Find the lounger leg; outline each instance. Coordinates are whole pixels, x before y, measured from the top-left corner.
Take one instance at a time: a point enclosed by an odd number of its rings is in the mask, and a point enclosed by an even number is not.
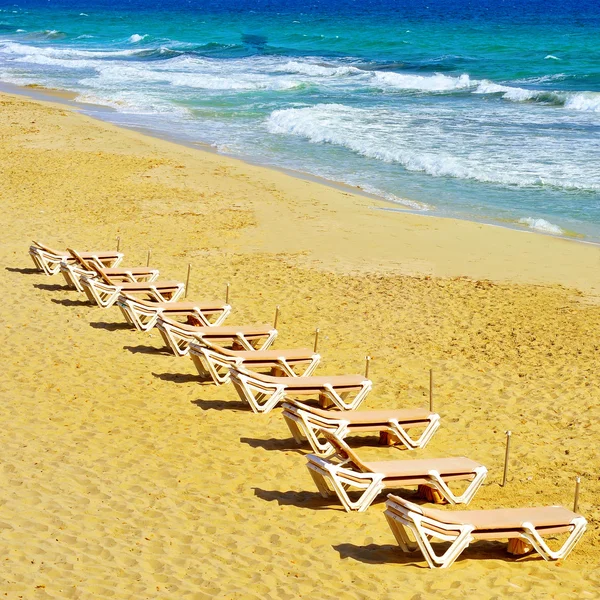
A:
[[[474,470],[475,476],[466,489],[462,494],[458,496],[453,493],[449,487],[443,480],[439,472],[433,470],[428,473],[429,479],[428,485],[437,489],[448,502],[452,504],[469,503],[483,482],[487,474],[487,469],[483,466],[479,466]]]
[[[190,349],[189,354],[199,374],[203,377],[209,377],[215,385],[221,385],[230,382],[229,366],[231,366],[230,362],[223,363],[208,349],[201,348],[199,353],[197,349],[193,351]]]
[[[398,544],[404,553],[416,552],[419,548],[417,543],[412,541],[406,532],[411,530],[407,525],[401,522],[393,516],[392,517],[390,512],[386,510],[384,514],[392,532]]]
[[[362,385],[360,390],[352,400],[348,401],[346,400],[349,395],[349,392],[345,392],[341,394],[337,393],[333,387],[329,384],[324,384],[325,391],[324,393],[332,403],[342,410],[353,410],[357,408],[366,397],[372,387],[372,381],[366,380]]]
[[[246,377],[241,375],[230,378],[240,398],[249,404],[253,412],[258,413],[269,413],[285,396],[285,385],[274,385],[268,388],[256,388],[249,383]]]
[[[436,414],[431,417],[427,426],[418,439],[414,440],[396,419],[390,419],[389,423],[390,427],[389,432],[393,434],[399,441],[403,445],[408,449],[424,448],[440,426],[440,420],[439,415]]]
[[[427,528],[427,519],[411,511],[406,515],[402,516],[388,509],[384,513],[392,531],[401,548],[404,552],[416,550],[415,546],[407,535],[406,530],[411,531],[418,547],[421,551],[430,568],[448,568],[472,541],[473,526],[468,524],[453,526],[448,530],[448,534],[440,534]],[[443,555],[437,556],[429,540],[434,538],[451,542],[450,546]]]
[[[301,423],[302,421],[303,431],[306,437],[316,454],[321,455],[326,455],[333,451],[333,448],[329,442],[322,443],[318,437],[318,429],[324,429],[330,431],[335,435],[341,439],[344,439],[347,433],[348,426],[348,422],[343,422],[336,427],[334,427],[323,425],[314,425],[306,418],[304,414],[300,413]]]
[[[158,325],[158,329],[165,343],[173,352],[177,356],[185,356],[189,350],[189,340],[177,334],[167,325],[163,323]]]
[[[283,416],[285,421],[289,428],[294,440],[298,444],[302,444],[305,438],[301,429],[298,425],[296,419],[291,418],[285,414]]]
[[[30,249],[29,254],[37,270],[43,272],[47,275],[50,275],[49,274],[43,263],[36,252]]]
[[[585,531],[587,524],[585,517],[576,517],[572,522],[574,528],[561,548],[557,551],[551,550],[532,524],[527,522],[522,524],[523,530],[523,535],[527,540],[544,559],[548,561],[553,560],[558,560],[566,557],[570,553]]]
[[[312,474],[314,472],[324,480],[329,483],[347,512],[356,511],[363,512],[368,508],[375,498],[384,488],[382,481],[383,476],[379,474],[361,474],[365,483],[356,481],[356,473],[351,472],[349,478],[344,475],[344,469],[339,466],[323,463],[323,469],[311,462],[310,461],[307,465]],[[352,501],[349,496],[347,489],[351,487],[364,490],[357,501]]]
[[[327,484],[325,479],[321,473],[314,471],[316,470],[309,469],[309,472],[318,490],[322,497],[327,498],[331,496],[332,492]]]

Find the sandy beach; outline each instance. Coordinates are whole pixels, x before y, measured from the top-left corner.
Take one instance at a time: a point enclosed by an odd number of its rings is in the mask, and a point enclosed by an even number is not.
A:
[[[523,598],[600,598],[599,407],[600,248],[594,245],[469,222],[386,211],[384,202],[218,155],[177,145],[87,118],[61,105],[5,94],[0,96],[0,190],[4,231],[0,241],[3,368],[0,377],[3,410],[0,510],[0,596],[11,598],[219,598],[223,599],[362,598],[502,598],[517,592]],[[35,272],[27,251],[32,238],[57,248],[114,249],[119,235],[126,265],[145,265],[148,249],[163,278],[184,281],[191,263],[190,299],[224,298],[225,284],[231,283],[232,325],[269,322],[280,305],[278,348],[311,347],[315,327],[320,329],[321,374],[361,373],[369,353],[374,387],[363,408],[427,407],[429,368],[435,371],[435,404],[443,424],[427,448],[412,453],[377,445],[374,439],[354,440],[366,460],[464,455],[486,464],[490,474],[469,508],[558,504],[572,507],[576,475],[583,477],[579,511],[589,520],[588,531],[567,560],[548,564],[535,554],[515,559],[499,543],[474,543],[449,570],[430,570],[420,554],[402,555],[384,518],[385,493],[364,513],[347,514],[337,502],[321,499],[304,464],[308,446],[296,447],[278,409],[267,415],[253,415],[231,388],[200,383],[191,360],[167,354],[157,331],[142,334],[127,327],[117,308],[101,309],[65,286],[63,279]],[[513,432],[509,482],[500,487],[506,430]]]

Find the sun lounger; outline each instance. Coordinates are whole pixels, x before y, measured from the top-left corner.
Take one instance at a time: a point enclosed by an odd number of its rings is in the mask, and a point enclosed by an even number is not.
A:
[[[309,376],[314,372],[320,360],[320,355],[308,349],[239,351],[212,344],[203,339],[202,343],[192,342],[189,346],[189,354],[200,375],[204,377],[210,377],[216,385],[224,384],[230,381],[230,367],[238,365],[253,371],[269,370],[274,373],[292,377],[301,376]],[[304,368],[301,373],[296,372],[299,368]]]
[[[508,551],[519,555],[534,549],[546,560],[557,560],[566,558],[586,530],[586,518],[560,506],[462,511],[448,511],[426,508],[390,494],[387,501],[385,515],[395,537],[402,550],[407,553],[420,549],[431,568],[439,567],[448,568],[470,543],[477,540],[509,540]],[[550,549],[543,537],[569,534],[562,546],[556,552]],[[439,557],[430,543],[431,538],[451,543],[450,547]],[[409,538],[408,531],[413,533],[416,543]]]
[[[211,343],[220,345],[246,349],[251,351],[256,350],[266,350],[273,342],[278,334],[271,324],[244,326],[233,326],[201,327],[178,322],[161,313],[157,318],[156,325],[166,343],[178,357],[188,355],[190,342],[200,342],[204,339]]]
[[[419,492],[439,502],[444,500],[452,504],[469,503],[487,475],[486,467],[470,459],[463,457],[363,462],[347,444],[330,431],[322,430],[319,434],[327,439],[334,449],[334,453],[324,457],[311,454],[307,455],[307,466],[320,493],[325,497],[331,496],[332,491],[336,494],[347,511],[365,511],[379,493],[385,489],[394,489],[410,486],[419,486]],[[447,484],[452,481],[466,481],[470,482],[462,494],[456,495]],[[350,488],[360,491],[360,495],[356,500],[352,500],[349,495]]]
[[[62,260],[60,264],[60,271],[69,287],[75,288],[79,292],[85,292],[80,282],[80,278],[83,276],[90,278],[99,278],[98,271],[99,267],[86,259],[79,253],[71,249],[67,249],[74,259],[74,261]],[[159,270],[147,267],[118,267],[104,268],[100,269],[105,277],[113,283],[124,282],[140,282],[144,281],[148,282],[155,281],[159,275]]]
[[[350,410],[359,406],[369,392],[373,382],[361,375],[325,376],[295,377],[276,377],[250,371],[241,366],[231,366],[230,371],[231,381],[242,400],[247,401],[253,411],[259,413],[267,413],[286,397],[305,396],[317,397],[322,406],[334,405],[343,410]]]
[[[220,301],[206,302],[179,301],[175,302],[152,302],[141,299],[126,293],[121,293],[115,303],[121,310],[127,322],[140,331],[148,331],[154,327],[160,314],[171,316],[184,316],[200,326],[220,326],[224,321],[231,311],[231,306]]]
[[[177,301],[185,291],[185,286],[182,282],[167,281],[135,282],[114,282],[98,267],[89,261],[88,264],[95,273],[95,277],[81,276],[80,283],[89,301],[105,308],[112,306],[122,292],[159,302]],[[75,256],[80,258],[76,252],[69,250]]]
[[[124,292],[131,295],[138,295],[160,302],[176,301],[182,296],[185,291],[185,286],[182,282],[168,281],[159,281],[149,282],[108,284],[98,279],[88,278],[83,276],[80,280],[85,293],[90,301],[104,308],[108,308],[114,304],[120,294]]]
[[[58,251],[34,240],[29,249],[29,253],[37,269],[50,276],[59,272],[61,261],[74,262],[76,261],[68,251]],[[125,254],[115,251],[91,251],[80,253],[85,259],[91,261],[99,267],[103,268],[108,267],[115,267],[119,265]]]
[[[380,437],[384,443],[399,443],[408,449],[422,448],[427,444],[441,424],[439,415],[426,409],[352,410],[347,411],[333,410],[324,410],[287,398],[283,405],[283,416],[295,440],[300,443],[306,438],[317,455],[329,454],[333,449],[330,443],[319,439],[318,433],[322,428],[331,431],[340,439],[352,434],[364,432],[380,432]],[[415,439],[406,431],[412,428],[422,429],[420,436]]]

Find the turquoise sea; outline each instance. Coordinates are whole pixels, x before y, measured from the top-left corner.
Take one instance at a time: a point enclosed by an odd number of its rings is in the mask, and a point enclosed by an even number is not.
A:
[[[104,0],[58,1],[27,0],[0,4],[0,81],[21,85],[35,84],[75,91],[80,101],[109,106],[115,110],[88,112],[121,125],[146,129],[190,143],[210,144],[223,153],[351,184],[391,200],[390,206],[559,234],[572,234],[600,242],[600,3],[587,1],[525,0],[501,1],[434,0],[208,1],[163,0],[109,2]]]

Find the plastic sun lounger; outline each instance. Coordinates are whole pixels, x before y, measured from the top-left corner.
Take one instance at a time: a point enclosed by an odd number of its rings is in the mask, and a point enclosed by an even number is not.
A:
[[[307,466],[322,496],[327,497],[335,493],[347,511],[365,511],[382,490],[391,488],[395,489],[408,486],[418,486],[421,494],[438,502],[445,500],[451,504],[468,503],[482,484],[487,474],[486,467],[470,459],[462,457],[364,462],[349,448],[347,444],[330,431],[322,430],[319,434],[326,438],[334,449],[334,453],[324,457],[311,454],[307,455]],[[447,484],[452,481],[470,481],[469,485],[461,495],[456,495]],[[353,501],[348,494],[350,487],[362,491],[358,499]]]
[[[59,273],[61,261],[74,262],[75,260],[69,252],[65,251],[58,251],[34,240],[29,249],[29,253],[37,269],[49,276]],[[86,260],[94,262],[99,268],[106,268],[115,267],[119,265],[125,254],[115,251],[90,251],[80,253]]]
[[[230,366],[241,366],[253,370],[271,370],[271,372],[291,377],[302,376],[309,376],[313,373],[320,361],[320,355],[309,349],[240,351],[227,349],[202,339],[201,343],[191,342],[189,346],[189,354],[200,375],[204,377],[210,377],[216,385],[224,384],[230,382]],[[301,373],[296,372],[300,368],[305,368]]]
[[[98,265],[94,265],[86,260],[81,254],[71,249],[67,249],[74,259],[74,261],[63,260],[60,264],[60,271],[69,287],[76,289],[79,293],[84,292],[83,287],[80,282],[81,277],[98,278]],[[159,270],[147,267],[114,267],[110,268],[101,268],[102,274],[114,283],[123,282],[140,282],[144,281],[148,282],[155,281],[159,275]]]
[[[116,303],[121,310],[125,319],[139,331],[149,331],[156,325],[159,314],[174,316],[186,316],[190,320],[196,321],[201,326],[221,326],[231,311],[231,305],[218,301],[210,302],[206,301],[200,302],[185,301],[181,302],[152,302],[141,299],[126,293],[121,293],[118,297]]]
[[[98,279],[94,279],[83,276],[80,280],[86,295],[90,301],[104,308],[108,308],[116,302],[119,295],[123,292],[128,294],[139,295],[161,302],[176,301],[182,296],[185,290],[185,286],[182,282],[168,281],[163,281],[109,284]]]
[[[508,553],[522,554],[534,549],[547,561],[566,558],[584,533],[587,523],[586,518],[560,506],[555,506],[463,511],[446,511],[422,507],[390,494],[386,504],[385,516],[402,551],[411,552],[420,549],[431,568],[448,568],[470,543],[477,540],[499,540],[508,539]],[[568,534],[562,546],[556,551],[551,550],[543,537]],[[434,553],[430,539],[437,539],[451,543],[450,547],[440,556]],[[408,535],[409,530],[415,538],[414,543]]]
[[[321,409],[287,398],[283,405],[283,416],[296,442],[300,443],[306,438],[317,455],[329,454],[333,449],[329,441],[322,442],[317,435],[322,428],[331,431],[340,439],[355,433],[368,432],[379,432],[383,443],[399,443],[408,449],[424,448],[440,426],[440,416],[425,409],[355,410],[345,411]],[[406,431],[412,428],[422,429],[420,436],[415,439]]]
[[[270,324],[243,326],[235,326],[201,327],[178,322],[160,313],[155,323],[166,345],[170,347],[177,356],[184,356],[188,354],[190,342],[200,342],[204,339],[215,344],[243,348],[250,351],[268,349],[277,336],[277,330]]]
[[[230,378],[241,399],[246,401],[255,413],[266,413],[270,411],[287,396],[310,396],[317,397],[322,406],[334,405],[343,410],[352,410],[359,406],[372,388],[372,382],[368,379],[361,375],[293,377],[275,377],[250,371],[238,365],[230,367]]]

